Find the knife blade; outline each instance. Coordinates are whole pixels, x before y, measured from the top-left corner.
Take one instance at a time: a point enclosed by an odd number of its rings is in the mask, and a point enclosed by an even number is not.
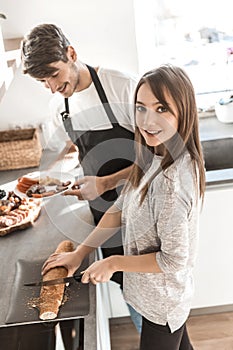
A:
[[[53,280],[42,281],[38,281],[26,283],[24,283],[24,286],[49,286],[59,284],[63,284],[75,282],[80,282],[82,278],[83,275],[81,274],[74,274],[73,276],[69,277],[53,279]]]

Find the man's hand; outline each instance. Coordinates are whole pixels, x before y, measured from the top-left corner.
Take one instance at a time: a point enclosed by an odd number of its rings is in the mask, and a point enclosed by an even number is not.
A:
[[[72,189],[67,190],[64,194],[65,195],[73,195],[77,196],[79,200],[93,200],[100,196],[101,195],[106,191],[104,177],[90,176],[84,176],[76,181],[73,186]]]
[[[101,177],[95,176],[85,176],[77,180],[74,184],[71,190],[67,190],[63,195],[75,195],[81,200],[93,200],[100,196],[107,191],[111,190],[123,185],[127,179],[132,168],[132,166],[123,169],[115,173]]]

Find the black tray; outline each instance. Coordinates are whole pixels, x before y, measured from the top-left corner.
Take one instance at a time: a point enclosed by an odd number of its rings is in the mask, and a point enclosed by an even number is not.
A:
[[[10,302],[10,307],[5,322],[7,324],[14,323],[38,323],[47,322],[49,321],[43,321],[39,319],[39,311],[31,306],[33,299],[39,297],[41,287],[32,287],[24,286],[24,283],[40,280],[41,278],[41,269],[43,264],[46,259],[41,260],[33,260],[35,261],[19,260],[16,264],[16,268],[15,281],[12,290]],[[76,282],[66,287],[67,301],[60,308],[57,318],[49,322],[75,318],[79,318],[88,314],[89,312],[89,285]],[[83,271],[88,265],[88,258],[83,261],[83,262],[78,271]]]

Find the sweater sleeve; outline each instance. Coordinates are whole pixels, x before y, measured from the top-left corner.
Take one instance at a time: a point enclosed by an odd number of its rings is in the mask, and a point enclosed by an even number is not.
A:
[[[114,203],[115,206],[121,211],[122,211],[124,199],[124,195],[122,194],[120,194],[120,195],[116,200]]]
[[[157,230],[161,245],[160,250],[156,254],[157,263],[163,272],[172,273],[185,269],[188,263],[190,255],[190,250],[193,239],[194,232],[190,231],[189,226],[190,214],[192,211],[194,200],[194,185],[192,176],[188,172],[188,170],[182,173],[181,178],[176,178],[172,180],[166,179],[165,183],[163,200],[161,203],[157,224]]]

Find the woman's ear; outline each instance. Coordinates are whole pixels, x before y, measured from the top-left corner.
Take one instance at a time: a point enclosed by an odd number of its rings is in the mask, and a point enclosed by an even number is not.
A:
[[[67,55],[68,59],[74,62],[77,60],[77,55],[75,50],[72,46],[68,46],[67,49]]]

